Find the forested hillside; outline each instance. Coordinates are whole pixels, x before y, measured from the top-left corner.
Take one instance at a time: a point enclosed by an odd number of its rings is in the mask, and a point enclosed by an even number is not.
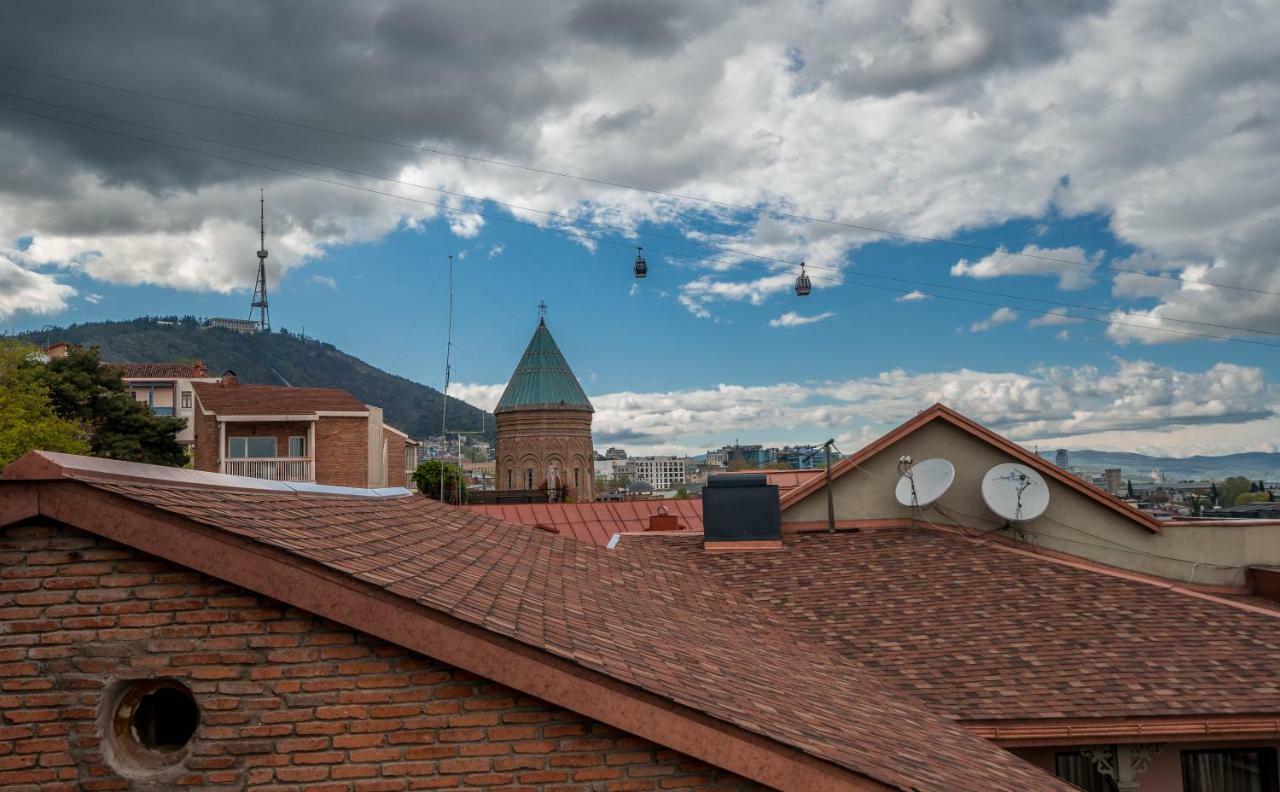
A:
[[[59,341],[100,348],[103,361],[122,362],[150,362],[201,359],[213,376],[231,368],[244,382],[344,388],[367,404],[383,407],[386,422],[419,438],[440,433],[443,398],[440,391],[378,369],[326,343],[282,331],[245,335],[224,329],[204,327],[193,317],[146,317],[127,321],[75,324],[65,328],[51,327],[19,337],[42,346]],[[450,396],[448,429],[474,432],[483,428],[490,440],[493,433],[493,416]]]

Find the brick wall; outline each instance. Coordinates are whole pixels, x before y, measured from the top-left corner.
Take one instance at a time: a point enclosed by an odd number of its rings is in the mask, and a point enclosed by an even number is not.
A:
[[[26,525],[0,529],[0,788],[7,790],[111,790],[185,787],[291,790],[509,789],[626,791],[757,788],[742,779],[565,710],[271,600],[72,529]],[[182,764],[148,783],[123,776],[105,759],[98,721],[109,691],[122,680],[178,678],[192,690],[201,708],[201,723]]]
[[[192,420],[194,431],[194,441],[193,464],[195,469],[208,472],[218,472],[218,448],[219,432],[215,417],[208,415],[201,409],[200,404],[197,399],[194,403],[194,414]]]
[[[367,418],[323,417],[316,422],[316,483],[344,486],[369,487],[369,434]]]
[[[384,462],[386,469],[386,486],[395,487],[413,486],[406,479],[406,465],[405,452],[408,444],[403,436],[384,428],[382,432],[386,447]]]

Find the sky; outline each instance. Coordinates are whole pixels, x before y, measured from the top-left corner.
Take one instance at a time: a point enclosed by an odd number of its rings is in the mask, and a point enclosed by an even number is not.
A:
[[[441,388],[452,254],[455,325],[452,395],[491,408],[536,325],[538,305],[596,408],[594,442],[639,453],[697,453],[730,442],[816,444],[832,436],[849,452],[939,400],[1028,446],[1121,450],[1173,455],[1280,450],[1280,48],[1280,18],[1266,2],[1068,1],[1049,4],[953,0],[785,3],[586,0],[524,4],[409,0],[134,4],[20,1],[6,3],[0,40],[0,327],[7,331],[145,315],[247,316],[256,267],[259,187],[265,191],[272,324],[324,340],[383,369]],[[807,298],[791,291],[802,260],[814,286]],[[635,247],[643,246],[650,276],[632,278]]]

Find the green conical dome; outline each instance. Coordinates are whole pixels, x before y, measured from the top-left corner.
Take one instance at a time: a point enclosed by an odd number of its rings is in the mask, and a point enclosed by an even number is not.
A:
[[[539,324],[493,413],[499,413],[523,409],[571,409],[595,412],[575,376],[543,321]]]

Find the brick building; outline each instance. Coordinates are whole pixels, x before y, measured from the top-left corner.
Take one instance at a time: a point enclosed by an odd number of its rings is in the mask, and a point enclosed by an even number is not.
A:
[[[367,406],[342,389],[255,385],[240,383],[232,371],[216,382],[194,382],[194,467],[198,470],[272,480],[354,487],[408,487],[407,473],[416,467],[416,443],[406,434],[383,423],[381,408]]]
[[[59,454],[33,453],[6,469],[0,493],[0,787],[15,790],[202,788],[296,790],[514,789],[591,790],[758,789],[1068,792],[1065,783],[892,690],[862,665],[793,635],[768,609],[682,558],[623,554],[410,496],[312,489]]]
[[[545,318],[540,318],[539,324],[494,411],[496,430],[495,470],[495,491],[551,492],[551,498],[568,497],[581,502],[594,500],[594,456],[591,433],[593,408],[546,325]]]

